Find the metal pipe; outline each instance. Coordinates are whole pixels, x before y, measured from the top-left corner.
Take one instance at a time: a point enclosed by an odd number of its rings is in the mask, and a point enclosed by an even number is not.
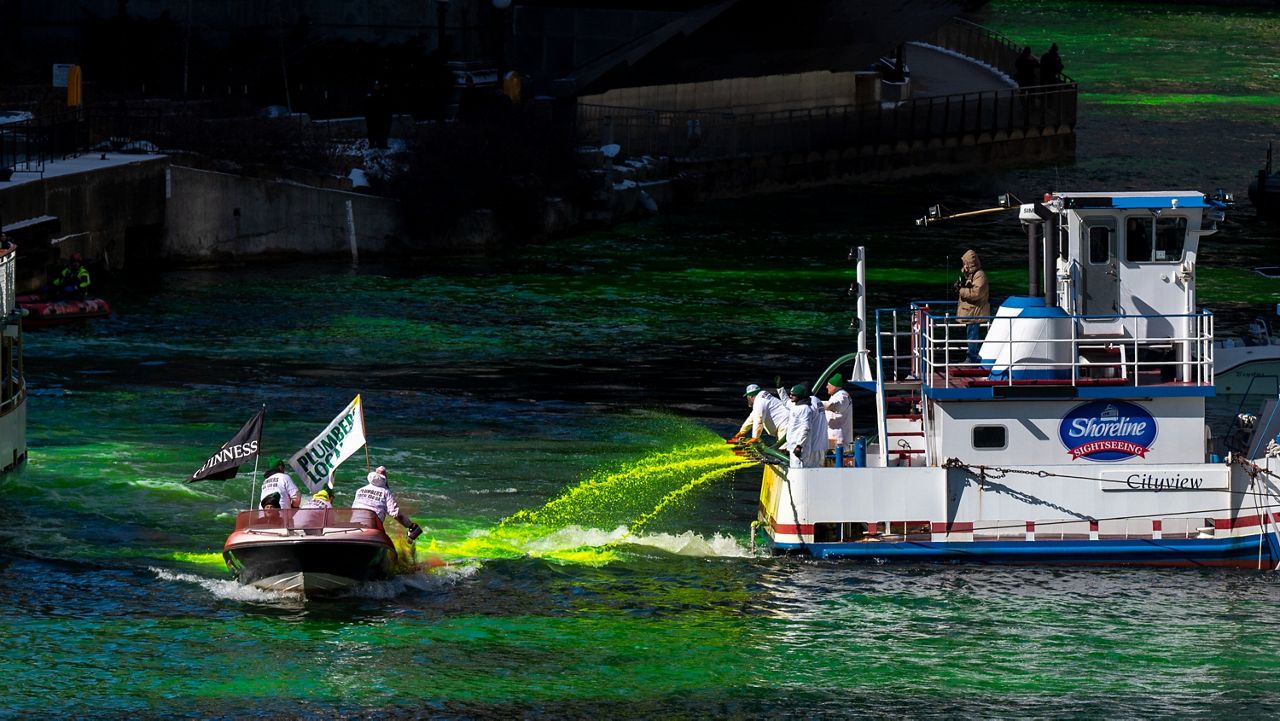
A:
[[[1058,217],[1055,215],[1044,224],[1043,272],[1044,294],[1047,308],[1057,306],[1056,263],[1058,252],[1057,248],[1058,230]]]
[[[1040,295],[1039,281],[1040,267],[1039,269],[1037,234],[1038,223],[1027,223],[1027,230],[1028,254],[1028,264],[1029,278],[1028,295],[1034,297]]]

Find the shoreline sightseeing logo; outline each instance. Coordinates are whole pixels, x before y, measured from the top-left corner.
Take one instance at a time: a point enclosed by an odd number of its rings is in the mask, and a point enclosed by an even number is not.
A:
[[[1083,459],[1091,461],[1114,462],[1136,457],[1145,457],[1156,436],[1157,424],[1151,414],[1138,405],[1122,401],[1094,401],[1077,406],[1062,419],[1059,430],[1060,439],[1071,455],[1072,460]]]

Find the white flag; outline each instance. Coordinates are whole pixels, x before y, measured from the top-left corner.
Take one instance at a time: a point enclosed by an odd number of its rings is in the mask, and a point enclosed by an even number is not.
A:
[[[312,493],[324,486],[336,467],[366,444],[363,411],[360,398],[358,394],[350,405],[335,418],[326,429],[290,459],[290,464]]]

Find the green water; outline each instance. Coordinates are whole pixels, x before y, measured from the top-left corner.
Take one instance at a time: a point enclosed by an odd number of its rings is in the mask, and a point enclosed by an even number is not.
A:
[[[1275,127],[1277,12],[1182,5],[994,2],[981,21],[1039,51],[1054,40],[1083,91],[1076,160],[1043,166],[784,195],[684,209],[654,220],[532,246],[497,261],[439,261],[423,268],[297,264],[283,268],[161,273],[147,291],[114,290],[115,318],[94,325],[27,335],[31,460],[0,482],[0,616],[9,652],[0,657],[1,717],[632,717],[1261,717],[1276,713],[1280,582],[1273,573],[1191,570],[854,565],[769,557],[750,547],[761,476],[721,442],[748,412],[740,394],[747,383],[806,382],[851,347],[848,247],[867,245],[872,308],[918,297],[947,298],[964,248],[980,249],[997,296],[1021,292],[1026,275],[1019,228],[1009,216],[919,230],[912,223],[930,204],[982,208],[1004,190],[1028,198],[1045,189],[1229,188],[1241,196]],[[372,463],[388,465],[400,503],[425,529],[415,560],[447,559],[446,568],[411,571],[330,602],[305,601],[238,586],[221,565],[221,545],[249,495],[248,479],[187,485],[181,481],[264,403],[266,454],[293,453],[359,393],[364,397]],[[1242,203],[1219,234],[1204,240],[1199,290],[1223,329],[1274,309],[1278,287],[1247,269],[1275,263],[1276,231]],[[363,458],[338,469],[339,501],[357,485]]]

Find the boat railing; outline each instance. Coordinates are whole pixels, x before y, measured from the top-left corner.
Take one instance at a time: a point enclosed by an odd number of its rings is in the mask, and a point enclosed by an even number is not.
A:
[[[337,528],[382,529],[383,525],[375,512],[365,509],[334,508],[330,509],[308,508],[245,510],[237,514],[235,531],[294,529],[330,529]]]
[[[955,314],[955,302],[914,303],[911,312],[913,366],[917,375],[932,386],[957,387],[1028,384],[1145,386],[1173,383],[1198,386],[1213,386],[1213,315],[1207,311],[1183,314],[1133,314],[1035,317],[1017,316],[970,316],[963,320],[978,323],[982,331],[977,342],[987,356],[976,362],[968,361],[970,341],[967,336],[967,325]]]
[[[9,320],[11,316],[17,309],[16,298],[16,250],[10,249],[4,250],[0,248],[0,316]]]
[[[876,368],[885,382],[908,382],[926,379],[933,385],[1012,385],[1032,380],[1061,384],[1148,385],[1171,382],[1207,386],[1213,385],[1213,316],[1207,311],[1185,314],[1134,314],[1071,316],[1050,319],[991,316],[975,317],[981,330],[978,344],[997,357],[968,362],[967,328],[955,314],[956,301],[921,301],[905,309],[877,309],[877,347],[881,354]],[[1054,338],[1016,336],[1013,329],[1033,321],[1048,321],[1058,330]],[[1086,327],[1106,327],[1106,333],[1086,331]]]

